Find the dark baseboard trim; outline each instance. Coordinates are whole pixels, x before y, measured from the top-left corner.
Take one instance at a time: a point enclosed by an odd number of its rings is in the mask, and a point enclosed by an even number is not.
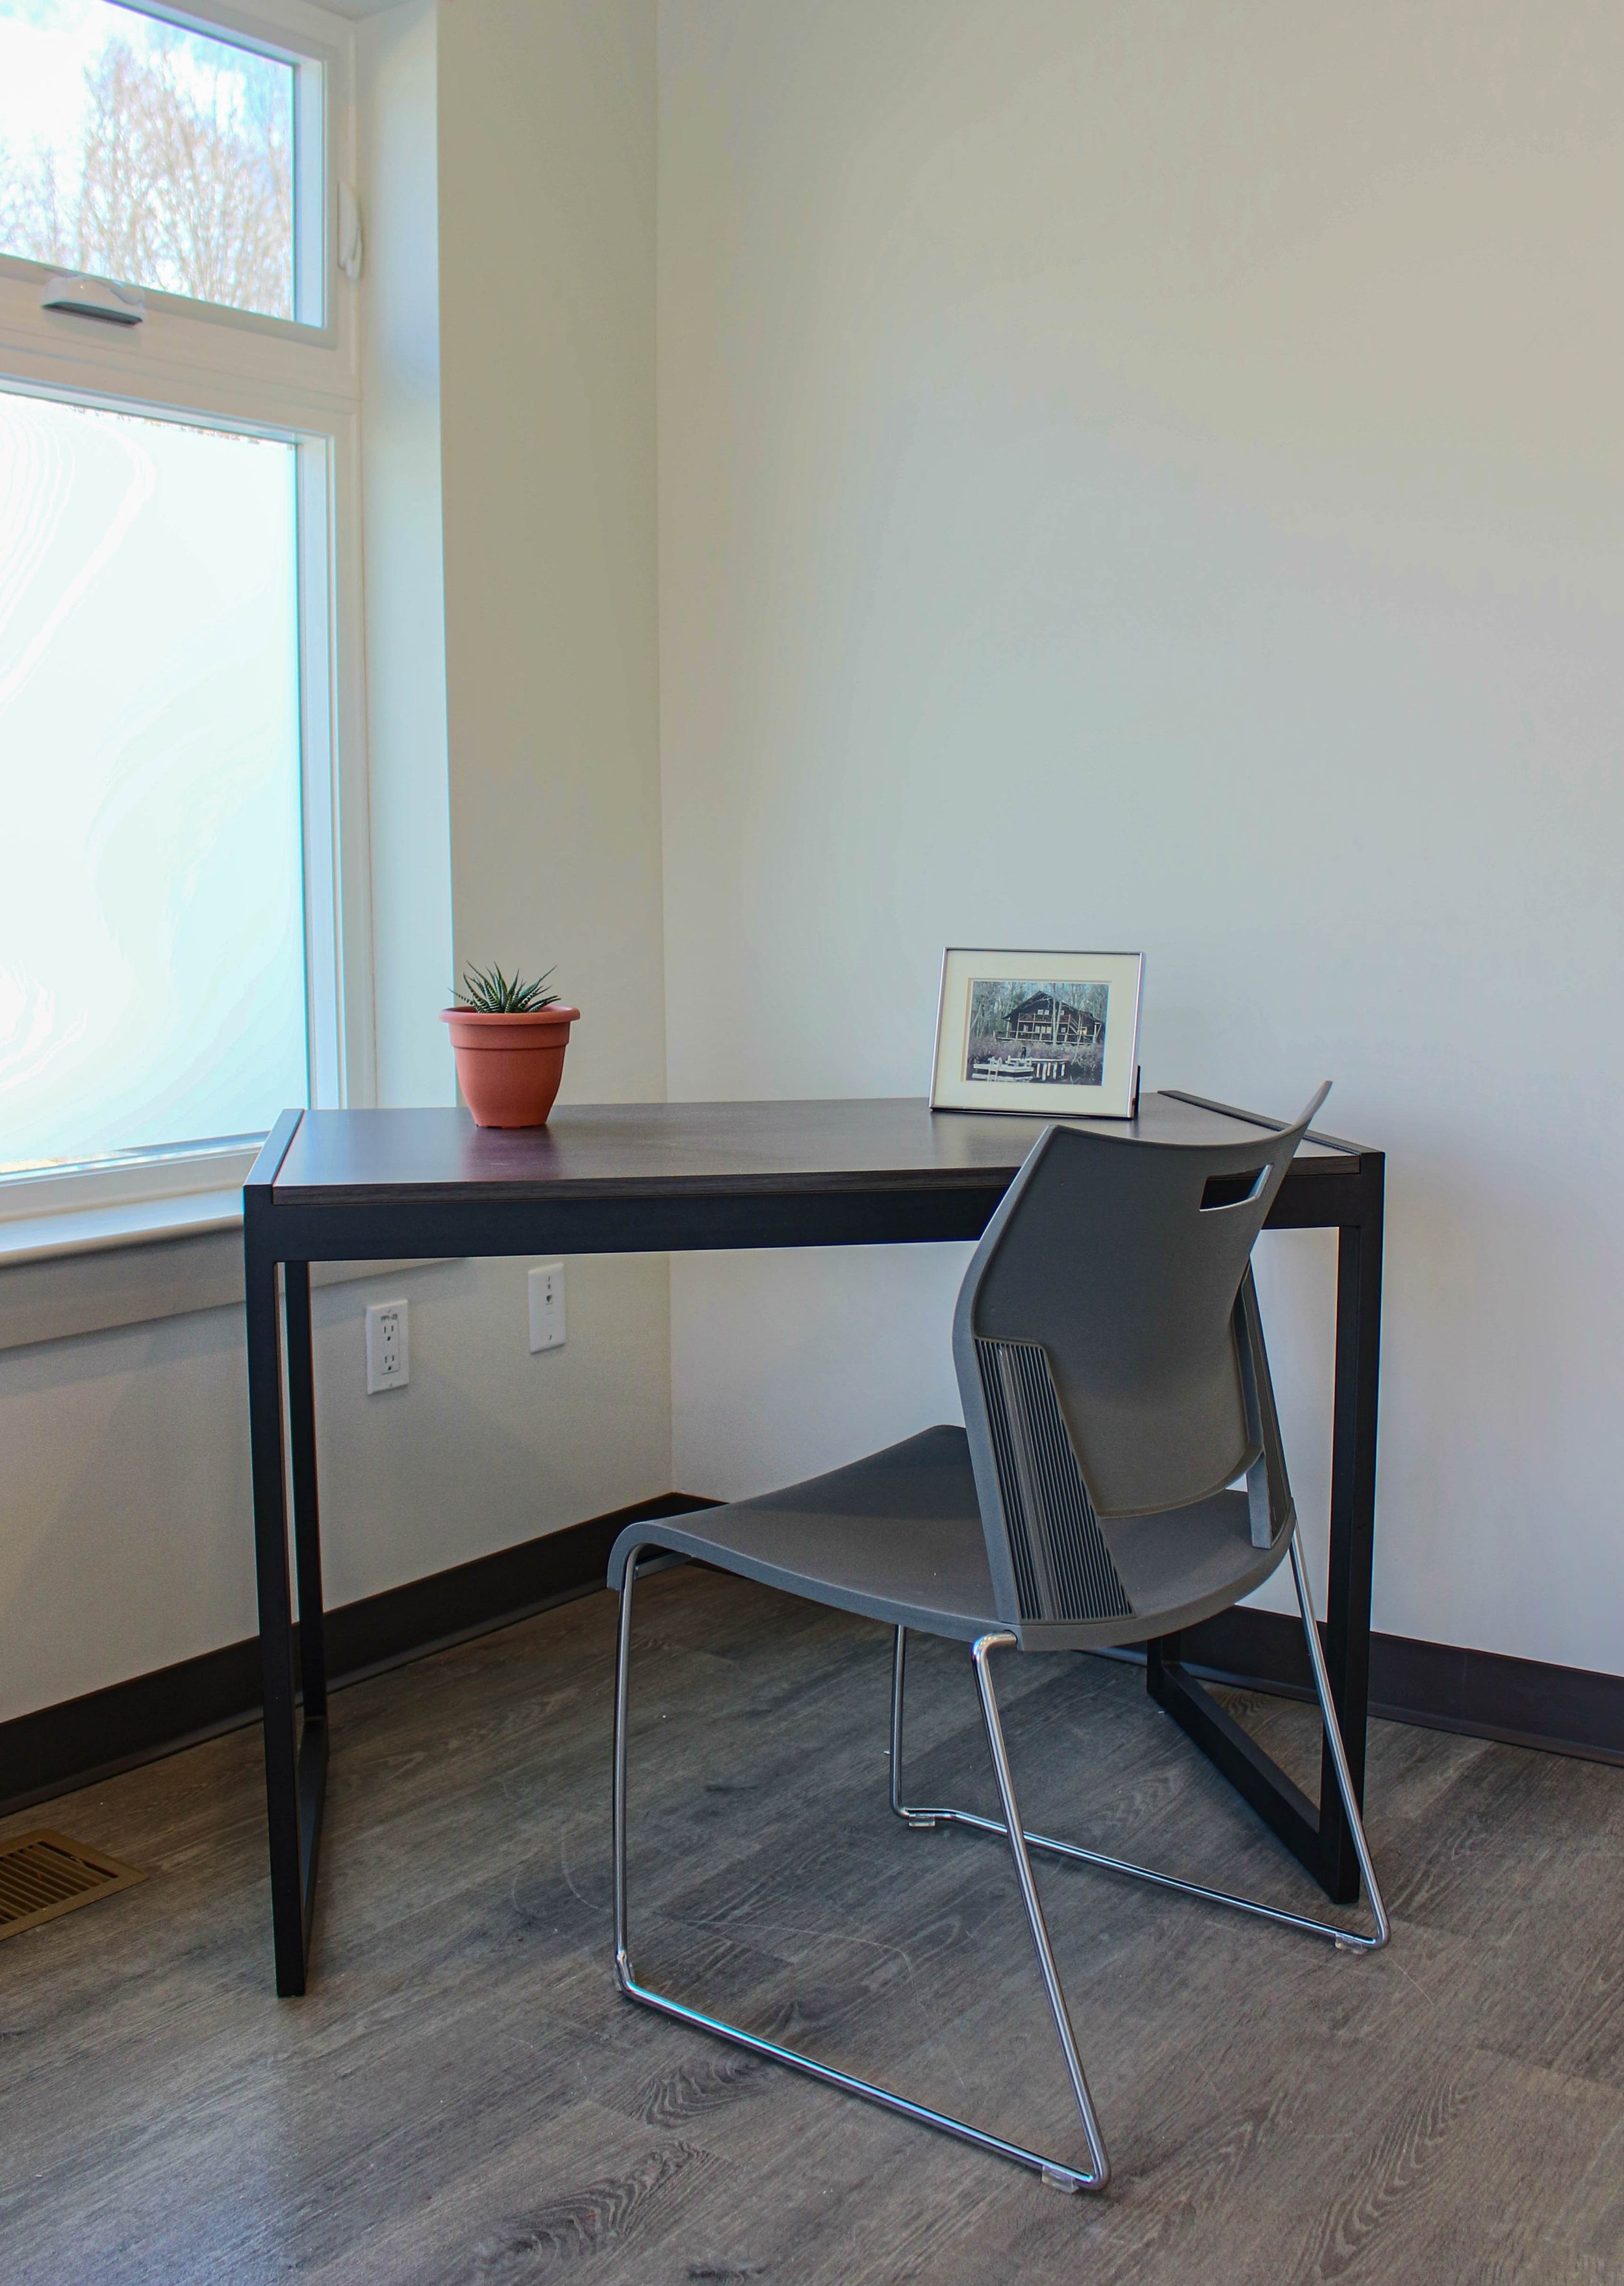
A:
[[[334,1688],[501,1628],[603,1586],[611,1542],[625,1524],[715,1505],[703,1496],[665,1494],[330,1611],[327,1621],[328,1664]],[[257,1638],[247,1640],[0,1724],[0,1815],[21,1809],[258,1720],[261,1695]]]
[[[612,1541],[624,1524],[716,1505],[704,1497],[668,1493],[331,1611],[327,1618],[328,1660],[335,1688],[517,1621],[602,1586]],[[257,1640],[253,1638],[0,1724],[0,1814],[16,1811],[258,1720],[260,1696]],[[1525,1747],[1624,1765],[1624,1678],[1400,1636],[1372,1637],[1371,1714],[1380,1718],[1483,1737]],[[1239,1606],[1185,1634],[1185,1660],[1198,1674],[1224,1684],[1308,1699],[1313,1690],[1299,1622],[1284,1615]]]
[[[1371,1638],[1370,1714],[1378,1718],[1476,1736],[1533,1749],[1624,1765],[1624,1677],[1413,1638],[1377,1634]],[[1210,1681],[1307,1699],[1313,1693],[1301,1622],[1294,1617],[1238,1605],[1185,1633],[1185,1662]]]

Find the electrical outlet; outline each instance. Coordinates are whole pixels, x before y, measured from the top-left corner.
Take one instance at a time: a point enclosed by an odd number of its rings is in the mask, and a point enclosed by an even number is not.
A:
[[[532,1353],[564,1346],[566,1337],[564,1265],[561,1260],[533,1266],[528,1274],[530,1349]]]
[[[409,1380],[409,1305],[405,1299],[370,1305],[366,1313],[367,1393],[374,1394],[406,1386]]]

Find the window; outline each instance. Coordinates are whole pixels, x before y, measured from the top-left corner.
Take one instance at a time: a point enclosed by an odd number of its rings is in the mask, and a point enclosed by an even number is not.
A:
[[[369,1100],[365,778],[359,696],[358,396],[352,318],[334,287],[328,201],[330,119],[344,100],[349,59],[343,48],[288,44],[297,0],[280,0],[266,38],[109,0],[0,0],[0,1227],[17,1216],[228,1184],[248,1145],[288,1105]],[[41,280],[53,267],[83,270],[146,289],[146,318],[130,329],[42,307]]]
[[[264,1130],[281,1106],[306,1098],[307,1053],[301,832],[296,451],[292,444],[8,394],[0,395],[0,1163],[62,1161]]]
[[[319,232],[299,228],[301,206],[320,207],[319,76],[307,63],[201,33],[114,0],[0,0],[0,251],[62,270],[90,273],[243,311],[321,324],[323,288]]]

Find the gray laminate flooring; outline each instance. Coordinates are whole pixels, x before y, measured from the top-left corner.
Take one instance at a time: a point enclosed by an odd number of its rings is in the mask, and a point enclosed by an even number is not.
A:
[[[1039,1864],[1039,1880],[1118,2176],[1107,2199],[1065,2198],[1020,2172],[628,2006],[611,1977],[608,1796],[612,1604],[598,1595],[338,1694],[312,1989],[302,2002],[272,1998],[257,1737],[241,1731],[7,1823],[51,1823],[151,1870],[148,1883],[0,1946],[0,2280],[22,2282],[532,2281],[985,2282],[1611,2281],[1624,2277],[1624,1771],[1393,1725],[1372,1727],[1371,1832],[1396,1923],[1390,1950],[1367,1959],[1103,1875]],[[886,1811],[888,1640],[880,1629],[690,1568],[641,1589],[634,1763],[634,1943],[641,1973],[1006,2132],[1078,2148],[1008,1864],[998,1844],[957,1833],[905,1832]],[[1006,1660],[1011,1748],[1034,1820],[1289,1903],[1314,1894],[1118,1663]],[[988,1804],[991,1785],[963,1649],[921,1644],[911,1667],[912,1772],[919,1791]],[[1307,1710],[1257,1699],[1242,1715],[1308,1779],[1316,1762]]]

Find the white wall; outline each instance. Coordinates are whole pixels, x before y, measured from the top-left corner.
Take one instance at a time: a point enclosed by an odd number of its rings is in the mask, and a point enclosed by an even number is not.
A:
[[[1287,1113],[1329,1074],[1331,1126],[1387,1148],[1391,1182],[1376,1622],[1381,1628],[1615,1671],[1624,1667],[1620,1186],[1612,1163],[1620,1107],[1620,384],[1624,321],[1616,286],[1624,14],[1598,0],[1407,0],[1344,11],[1254,0],[1199,11],[1063,0],[825,0],[816,10],[665,0],[660,13],[659,459],[668,1074],[674,1098],[920,1092],[944,942],[1145,947],[1147,1077]],[[896,1256],[678,1262],[673,1273],[676,1478],[698,1490],[740,1490],[953,1412],[947,1310],[958,1260]],[[1324,1513],[1331,1254],[1319,1236],[1265,1241],[1265,1297],[1304,1510]]]
[[[1338,1081],[1332,1124],[1388,1147],[1391,1174],[1377,1625],[1612,1671],[1624,1667],[1624,1549],[1617,1529],[1620,1203],[1609,1162],[1619,1108],[1620,307],[1614,286],[1623,21],[1612,5],[1134,8],[1077,0],[663,1],[643,0],[462,0],[384,17],[360,35],[368,230],[369,635],[382,1077],[394,1100],[445,1097],[443,1042],[428,1029],[447,954],[545,964],[583,1005],[566,1095],[682,1096],[911,1092],[922,1088],[944,941],[1144,944],[1147,1076],[1289,1109],[1323,1070]],[[743,1490],[952,1413],[946,1319],[963,1249],[678,1261],[670,1303],[660,1262],[573,1264],[568,1350],[531,1360],[522,1336],[522,1265],[445,1265],[317,1297],[328,1591],[341,1601],[666,1486]],[[240,1319],[224,1311],[0,1352],[0,1718],[239,1638],[254,1623]],[[1319,1236],[1265,1241],[1265,1293],[1303,1505],[1324,1508],[1331,1250]],[[412,1389],[364,1398],[360,1310],[403,1289],[414,1305]],[[444,509],[445,676],[438,690],[433,524]],[[422,231],[439,240],[438,355]]]
[[[663,1490],[669,1465],[665,1318],[650,1311],[647,1265],[629,1257],[571,1279],[569,1344],[536,1358],[528,1353],[524,1262],[458,1263],[325,1289],[315,1295],[318,1426],[327,1600],[337,1605]],[[0,1354],[0,1721],[251,1636],[256,1627],[241,1311],[231,1308]],[[372,1399],[365,1391],[364,1307],[406,1293],[412,1304],[411,1384]]]
[[[564,1100],[658,1100],[665,1087],[659,800],[655,458],[655,23],[651,0],[486,0],[439,11],[442,406],[452,847],[457,960],[556,966],[556,986],[584,1010],[566,1063]]]

